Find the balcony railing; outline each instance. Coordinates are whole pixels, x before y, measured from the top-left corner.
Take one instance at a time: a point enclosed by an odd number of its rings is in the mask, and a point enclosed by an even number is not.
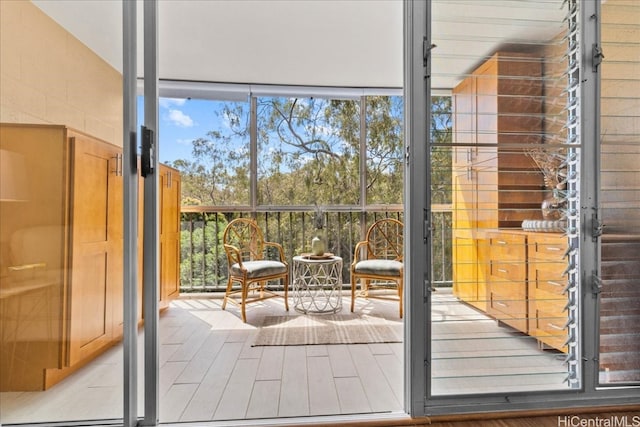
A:
[[[254,212],[238,210],[234,211],[209,209],[196,211],[186,208],[181,212],[181,241],[180,286],[181,292],[207,292],[224,291],[227,283],[227,261],[222,242],[223,233],[227,223],[236,218],[243,217],[254,217],[265,234],[265,240],[279,242],[283,247],[287,258],[290,262],[294,255],[310,251],[310,243],[315,233],[313,211],[275,210]],[[357,242],[364,239],[367,227],[376,220],[385,217],[392,217],[403,221],[403,215],[400,209],[384,209],[366,212],[343,210],[325,211],[323,233],[327,243],[327,251],[343,258],[343,283],[350,284],[350,274],[349,269],[353,256],[353,250]],[[451,260],[451,211],[446,209],[433,212],[433,250],[432,254],[433,280],[436,286],[450,286],[452,277]]]

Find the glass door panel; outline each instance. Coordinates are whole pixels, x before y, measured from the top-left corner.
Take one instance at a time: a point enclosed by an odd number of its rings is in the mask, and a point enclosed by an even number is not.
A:
[[[0,424],[8,424],[121,419],[123,411],[123,359],[121,342],[123,334],[123,230],[122,101],[122,76],[116,65],[122,57],[121,45],[110,46],[116,57],[80,42],[82,23],[61,20],[69,12],[53,2],[1,2],[2,76],[0,132],[1,187],[0,206]],[[105,2],[74,3],[74,16],[121,16],[118,3]]]
[[[451,283],[434,281],[437,290],[432,294],[431,393],[435,396],[463,394],[525,392],[540,390],[561,390],[577,386],[576,374],[566,361],[575,359],[575,285],[568,268],[567,249],[570,243],[567,219],[567,158],[573,149],[568,148],[570,110],[568,106],[569,51],[566,25],[563,21],[568,12],[562,1],[485,2],[461,1],[434,1],[432,5],[432,86],[434,93],[451,95],[432,97],[432,156],[431,175],[434,188],[449,186],[452,236],[444,245],[452,257]],[[440,211],[442,201],[432,196],[432,211]],[[445,152],[450,161],[435,160]]]
[[[601,64],[601,137],[600,204],[603,229],[601,249],[601,287],[599,313],[599,383],[605,385],[640,384],[640,289],[637,285],[640,281],[640,168],[640,73],[640,44],[637,37],[640,32],[640,6],[637,2],[610,0],[602,4],[602,47],[607,59]]]

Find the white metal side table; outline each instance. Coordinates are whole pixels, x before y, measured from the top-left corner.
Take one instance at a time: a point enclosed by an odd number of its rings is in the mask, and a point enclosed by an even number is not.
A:
[[[330,255],[322,257],[316,257],[304,254],[293,258],[293,288],[294,308],[299,312],[306,313],[336,313],[342,309],[342,300],[341,296],[342,286],[342,271],[343,261],[341,257]]]

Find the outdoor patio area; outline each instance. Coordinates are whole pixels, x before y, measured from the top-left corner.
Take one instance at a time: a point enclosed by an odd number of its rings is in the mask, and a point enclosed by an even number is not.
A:
[[[286,313],[282,299],[273,299],[247,306],[247,323],[241,323],[238,307],[230,306],[223,312],[220,298],[205,298],[199,296],[176,299],[160,316],[160,421],[166,422],[296,417],[328,415],[401,412],[403,407],[403,343],[253,346],[265,316],[300,316],[292,307]],[[440,394],[482,392],[489,389],[522,390],[555,389],[566,387],[562,380],[566,374],[562,354],[540,350],[535,341],[518,334],[453,298],[448,288],[440,288],[433,295],[433,391]],[[117,418],[122,412],[122,346],[116,346],[59,384],[44,392],[14,392],[1,394],[2,423],[99,419]],[[355,312],[400,328],[396,302],[358,299]],[[350,299],[345,293],[341,314],[349,314]],[[314,315],[318,320],[328,315]]]

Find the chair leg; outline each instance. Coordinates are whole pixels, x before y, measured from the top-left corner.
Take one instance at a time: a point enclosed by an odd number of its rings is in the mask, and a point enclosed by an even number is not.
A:
[[[284,293],[285,307],[286,311],[289,311],[288,298],[289,278],[288,274],[287,276],[286,276],[281,280],[283,280],[284,288]]]
[[[403,319],[403,281],[401,278],[398,282],[398,286],[399,306],[399,317]]]
[[[223,300],[222,306],[222,310],[225,310],[228,298],[232,288],[232,280],[231,276],[229,276],[226,291],[225,296]]]
[[[351,312],[354,312],[354,305],[355,301],[356,287],[357,281],[354,277],[354,275],[352,272],[351,277]]]
[[[248,294],[249,283],[245,282],[242,283],[241,302],[241,316],[243,323],[246,323],[246,301]]]

